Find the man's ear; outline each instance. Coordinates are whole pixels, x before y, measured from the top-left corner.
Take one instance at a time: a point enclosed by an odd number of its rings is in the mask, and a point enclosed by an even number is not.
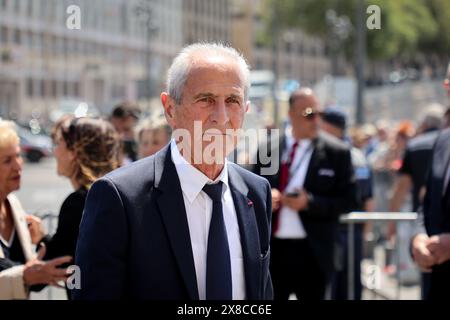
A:
[[[166,119],[169,125],[173,128],[174,128],[175,122],[175,102],[171,96],[166,92],[162,92],[160,96],[163,107],[164,107],[164,111]]]
[[[246,114],[249,110],[251,102],[249,101],[248,100],[245,104],[245,112]]]

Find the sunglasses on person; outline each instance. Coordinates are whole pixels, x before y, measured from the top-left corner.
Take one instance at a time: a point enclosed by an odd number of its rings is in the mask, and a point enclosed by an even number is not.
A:
[[[316,118],[317,117],[321,117],[323,114],[324,113],[310,107],[307,107],[301,114],[301,116],[308,120],[312,120]]]

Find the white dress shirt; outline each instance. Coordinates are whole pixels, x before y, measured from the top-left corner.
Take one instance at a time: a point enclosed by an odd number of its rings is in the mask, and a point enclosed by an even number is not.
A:
[[[310,139],[305,139],[299,141],[292,163],[290,167],[288,183],[284,192],[287,193],[296,191],[296,189],[301,189],[304,183],[313,149]],[[282,239],[303,239],[307,237],[307,234],[297,211],[288,207],[282,206],[279,213],[278,228],[274,235],[274,237]],[[295,140],[291,137],[287,137],[287,147],[283,155],[282,162],[285,163],[293,147]]]
[[[176,145],[175,140],[171,140],[171,152],[172,160],[175,165],[180,182],[187,216],[196,274],[198,290],[200,300],[205,300],[206,294],[206,273],[207,249],[209,229],[212,213],[212,201],[206,193],[202,191],[205,184],[212,183],[223,182],[223,188],[222,201],[224,221],[227,232],[230,254],[232,281],[232,296],[233,300],[243,300],[246,298],[244,268],[241,242],[237,217],[234,204],[229,186],[228,179],[227,160],[222,171],[214,182],[192,165],[181,155]]]

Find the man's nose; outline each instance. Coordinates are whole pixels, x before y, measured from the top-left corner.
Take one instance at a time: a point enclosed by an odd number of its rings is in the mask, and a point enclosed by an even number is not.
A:
[[[211,116],[211,120],[216,123],[220,125],[227,123],[229,121],[228,110],[226,104],[224,100],[219,100],[221,101],[218,101]]]

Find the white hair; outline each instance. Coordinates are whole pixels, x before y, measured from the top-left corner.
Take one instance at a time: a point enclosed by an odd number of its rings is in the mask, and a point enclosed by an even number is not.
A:
[[[135,137],[137,141],[140,141],[142,137],[142,133],[145,131],[149,131],[163,129],[166,131],[168,138],[169,136],[170,138],[172,129],[167,122],[164,116],[165,115],[156,115],[156,116],[145,118],[140,120],[140,121],[137,125],[135,131]]]
[[[444,110],[444,106],[438,103],[430,103],[425,109],[422,113],[421,116],[421,123],[427,128],[439,128],[442,126],[443,122]]]
[[[183,90],[194,61],[194,56],[199,53],[207,53],[212,55],[228,57],[234,59],[237,63],[243,76],[245,85],[244,90],[244,97],[247,101],[248,92],[250,85],[249,67],[244,57],[235,49],[221,43],[194,43],[183,48],[179,54],[174,58],[173,62],[168,71],[167,78],[167,91],[177,104],[181,104]]]

